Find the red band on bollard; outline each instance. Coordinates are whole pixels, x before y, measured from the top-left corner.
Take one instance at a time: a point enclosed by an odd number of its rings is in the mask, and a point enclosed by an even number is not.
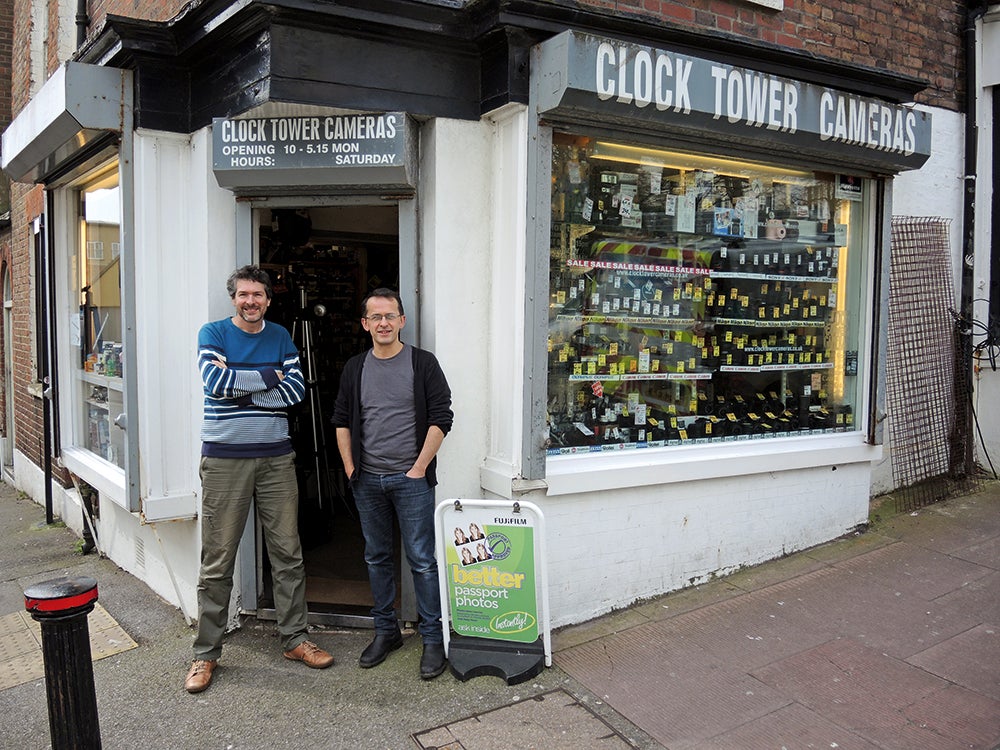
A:
[[[96,601],[98,597],[97,587],[83,593],[70,596],[50,599],[42,599],[25,597],[25,606],[27,611],[50,612],[66,611],[78,608]]]

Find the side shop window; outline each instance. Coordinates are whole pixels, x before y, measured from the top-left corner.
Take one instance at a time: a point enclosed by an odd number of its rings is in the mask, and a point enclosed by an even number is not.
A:
[[[856,430],[864,367],[865,279],[869,240],[864,208],[871,189],[867,181],[846,176],[669,151],[556,132],[553,141],[547,441],[549,455]]]
[[[75,406],[80,418],[75,420],[75,444],[120,467],[125,467],[124,431],[115,425],[115,420],[124,410],[123,405],[122,310],[120,252],[120,197],[118,165],[116,161],[106,165],[72,188],[76,210],[77,241],[71,259],[70,298],[79,300],[79,315],[75,319],[71,342],[75,352]]]

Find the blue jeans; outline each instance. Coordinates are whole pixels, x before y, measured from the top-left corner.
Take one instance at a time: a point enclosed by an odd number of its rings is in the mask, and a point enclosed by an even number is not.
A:
[[[402,473],[381,476],[359,470],[359,476],[351,484],[365,539],[365,555],[374,603],[372,613],[377,633],[388,634],[396,632],[399,626],[394,607],[396,584],[393,552],[394,530],[393,517],[398,520],[402,545],[413,576],[415,596],[420,622],[418,628],[424,643],[441,643],[443,639],[441,619],[442,613],[435,548],[434,511],[434,491],[425,478],[413,479]]]

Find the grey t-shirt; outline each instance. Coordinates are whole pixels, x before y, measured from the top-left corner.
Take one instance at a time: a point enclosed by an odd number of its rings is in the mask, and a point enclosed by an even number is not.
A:
[[[412,355],[411,346],[404,344],[403,349],[396,355],[388,359],[379,359],[369,350],[362,371],[360,392],[361,404],[361,470],[380,475],[405,472],[411,468],[419,453],[416,443],[416,435]]]

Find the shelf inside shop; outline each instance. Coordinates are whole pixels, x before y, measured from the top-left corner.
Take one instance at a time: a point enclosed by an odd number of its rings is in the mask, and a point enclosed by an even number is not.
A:
[[[575,382],[593,381],[597,380],[609,382],[643,381],[666,380],[712,380],[712,372],[693,372],[673,373],[655,372],[648,373],[604,374],[600,373],[586,374],[572,374],[565,377],[568,381]]]
[[[119,392],[123,390],[123,386],[121,377],[113,377],[83,370],[78,371],[81,380],[94,385],[106,387]]]

